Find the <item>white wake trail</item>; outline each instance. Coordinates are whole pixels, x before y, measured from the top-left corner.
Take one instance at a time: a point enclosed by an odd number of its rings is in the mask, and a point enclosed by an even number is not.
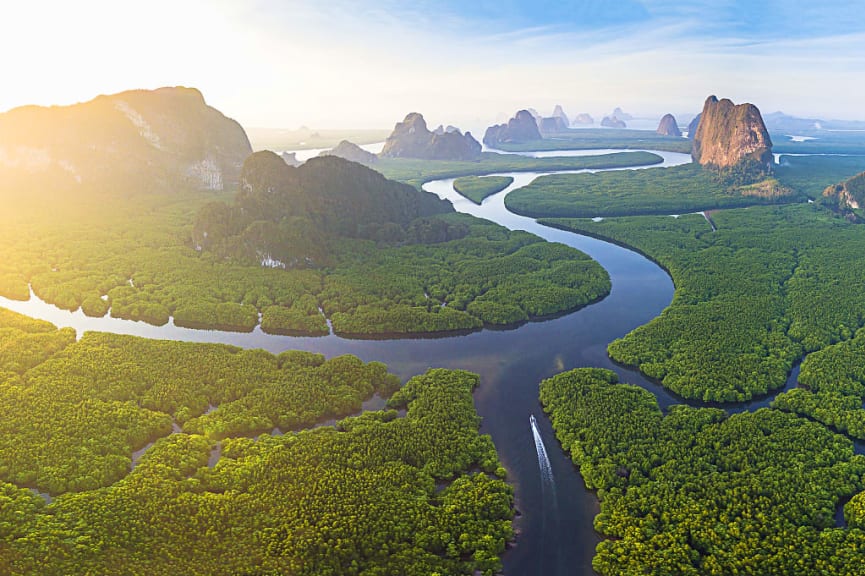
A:
[[[555,482],[549,457],[534,415],[530,415],[530,424],[536,448],[541,478],[541,491],[542,541],[550,543],[557,542],[559,538],[558,505]],[[558,551],[554,545],[551,554],[542,555],[539,564],[539,573],[548,575],[559,574],[561,570],[558,564]]]
[[[549,484],[555,489],[554,479],[550,461],[534,415],[530,415],[530,423],[536,448],[541,475],[545,485]]]

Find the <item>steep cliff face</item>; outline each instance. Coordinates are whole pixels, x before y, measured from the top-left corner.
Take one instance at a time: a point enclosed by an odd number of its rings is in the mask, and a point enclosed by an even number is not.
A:
[[[719,100],[714,96],[710,96],[705,103],[693,143],[692,154],[694,161],[703,165],[723,169],[732,167],[746,160],[754,161],[764,166],[770,166],[773,160],[771,140],[758,109],[752,104],[735,105],[728,99]]]
[[[843,182],[828,187],[823,191],[823,196],[831,201],[840,211],[857,210],[865,206],[865,171]]]
[[[682,135],[675,118],[672,114],[666,114],[662,118],[656,131],[659,135],[680,137]]]
[[[402,122],[397,123],[392,133],[387,139],[380,155],[384,157],[399,158],[410,158],[448,160],[475,160],[479,158],[481,153],[481,146],[468,131],[463,135],[459,130],[430,132],[422,115],[418,113],[409,113]]]
[[[53,187],[73,190],[81,188],[120,193],[169,191],[178,187],[211,190],[229,189],[236,186],[244,160],[252,151],[243,127],[206,104],[199,90],[181,87],[171,87],[154,90],[136,90],[96,98],[89,102],[63,107],[22,107],[0,115],[0,174],[20,184],[50,182]]]
[[[483,140],[486,145],[491,147],[495,147],[499,144],[506,143],[515,143],[539,140],[542,138],[535,117],[527,110],[520,110],[514,117],[509,120],[507,124],[502,124],[491,126],[487,129]]]
[[[361,148],[361,147],[347,140],[342,140],[335,148],[321,152],[318,156],[336,156],[347,160],[365,165],[370,165],[375,164],[378,160],[378,156]]]
[[[697,130],[702,114],[703,113],[698,113],[691,121],[688,126],[688,137],[691,141],[695,138]]]

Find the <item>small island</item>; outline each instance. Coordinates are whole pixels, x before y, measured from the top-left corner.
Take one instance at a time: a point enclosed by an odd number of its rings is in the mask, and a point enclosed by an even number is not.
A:
[[[453,186],[455,190],[476,204],[480,205],[484,199],[490,196],[502,191],[513,183],[513,178],[508,176],[490,176],[486,177],[470,176],[455,179]]]

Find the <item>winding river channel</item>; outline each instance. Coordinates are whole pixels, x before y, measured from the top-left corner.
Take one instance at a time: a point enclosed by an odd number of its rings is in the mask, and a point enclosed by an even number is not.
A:
[[[404,380],[431,367],[460,368],[481,374],[481,385],[475,394],[475,403],[483,420],[482,431],[491,435],[516,492],[518,515],[515,525],[520,536],[504,558],[506,575],[592,574],[591,561],[599,536],[593,529],[593,519],[599,508],[596,496],[586,489],[577,470],[558,445],[548,419],[543,416],[538,399],[539,380],[574,367],[601,367],[615,370],[623,381],[638,385],[655,394],[662,408],[683,401],[634,371],[614,364],[606,354],[607,344],[657,316],[672,300],[674,286],[666,271],[638,253],[607,242],[541,226],[533,220],[510,213],[504,208],[504,196],[515,188],[527,185],[542,173],[509,173],[515,183],[478,206],[454,192],[451,178],[427,183],[423,188],[451,201],[457,210],[494,221],[509,228],[526,230],[553,242],[560,242],[588,253],[609,272],[613,289],[608,297],[577,312],[541,322],[531,322],[510,330],[483,330],[466,335],[425,339],[359,340],[330,336],[316,338],[267,335],[258,328],[250,334],[186,329],[169,324],[161,327],[106,317],[96,319],[58,309],[33,297],[27,303],[0,299],[0,306],[79,331],[98,330],[153,338],[223,343],[278,352],[292,348],[320,352],[328,356],[354,354],[366,361],[380,360]],[[691,162],[689,155],[656,151],[664,160],[664,167]],[[771,396],[733,407],[731,411],[751,410],[769,404]],[[789,377],[786,388],[795,385],[798,368]],[[558,155],[592,154],[592,151],[569,151]],[[529,423],[535,414],[536,426]]]

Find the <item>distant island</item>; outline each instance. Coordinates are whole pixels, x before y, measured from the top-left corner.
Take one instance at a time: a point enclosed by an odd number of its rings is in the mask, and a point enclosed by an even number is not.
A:
[[[503,143],[517,143],[530,141],[541,140],[542,137],[535,118],[528,110],[520,110],[505,124],[494,125],[487,128],[483,140],[484,144],[490,147],[494,148]]]
[[[342,140],[337,146],[329,150],[322,151],[318,156],[335,156],[368,166],[375,165],[378,161],[378,156],[365,150],[359,146],[347,140]]]
[[[580,113],[572,119],[572,124],[577,124],[586,126],[594,124],[594,120],[590,114],[584,113]]]
[[[610,116],[606,116],[602,119],[601,124],[602,127],[611,128],[627,128],[626,122],[622,119],[615,115]]]
[[[383,149],[380,155],[386,158],[411,158],[437,160],[477,160],[480,156],[482,147],[472,136],[469,132],[464,134],[457,129],[429,131],[422,115],[418,113],[409,113],[404,120],[396,125],[393,131],[387,138]]]
[[[682,135],[675,118],[672,114],[666,114],[661,119],[658,127],[656,131],[659,135],[668,136],[681,137]]]

